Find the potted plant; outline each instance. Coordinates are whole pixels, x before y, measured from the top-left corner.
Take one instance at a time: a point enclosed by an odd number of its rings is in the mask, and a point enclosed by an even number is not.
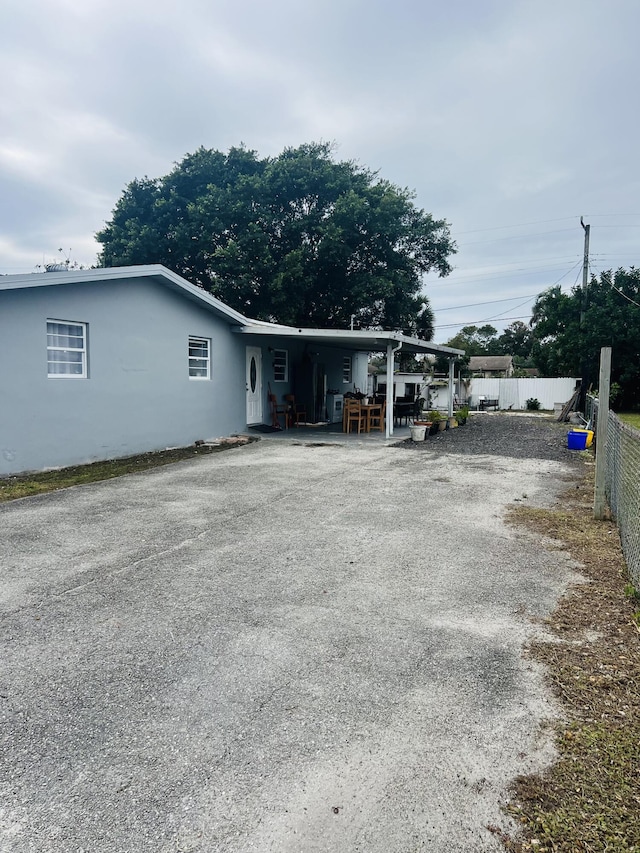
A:
[[[446,422],[442,420],[441,414],[436,410],[431,410],[427,416],[427,420],[431,422],[430,434],[432,435],[439,431],[440,429],[444,429],[446,426]]]
[[[454,413],[456,419],[459,426],[464,425],[469,415],[469,410],[468,406],[464,406]]]

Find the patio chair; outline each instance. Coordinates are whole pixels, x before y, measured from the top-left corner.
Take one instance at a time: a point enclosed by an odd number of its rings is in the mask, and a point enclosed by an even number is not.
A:
[[[280,403],[277,402],[277,398],[275,394],[269,394],[268,397],[271,413],[272,427],[280,429],[279,417],[282,415],[284,420],[284,429],[287,429],[288,425],[288,406],[286,402]]]
[[[289,394],[284,396],[284,399],[287,406],[288,417],[291,425],[297,426],[301,423],[307,423],[307,415],[306,410],[303,406],[296,404],[295,395]]]
[[[382,432],[385,430],[386,401],[384,401],[380,404],[369,408],[368,415],[368,422],[369,430],[378,430]]]
[[[359,400],[349,399],[345,399],[344,404],[344,413],[343,428],[347,433],[351,432],[352,425],[357,427],[357,432],[366,431],[367,425],[367,416],[365,411],[363,411]]]

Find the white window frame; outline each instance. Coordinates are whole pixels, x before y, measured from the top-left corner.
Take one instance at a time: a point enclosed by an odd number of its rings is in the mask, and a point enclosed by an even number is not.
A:
[[[46,323],[47,347],[47,376],[51,379],[69,379],[74,380],[88,378],[87,361],[87,344],[88,324],[84,322],[47,318]],[[51,367],[65,362],[50,361],[49,355],[54,352],[66,352],[81,353],[81,358],[79,362],[68,362],[81,365],[81,373],[70,373],[52,372]],[[77,347],[66,345],[49,344],[49,336],[68,337],[49,327],[55,325],[75,326],[81,328],[81,345]]]
[[[343,356],[343,383],[347,384],[352,382],[353,370],[352,356]]]
[[[206,381],[211,379],[211,339],[203,337],[190,335],[188,339],[188,362],[189,380],[198,381]],[[196,356],[191,354],[191,350],[192,344],[199,346],[205,345],[206,349],[206,353],[204,356],[200,355]],[[206,368],[206,375],[192,374],[192,369],[200,369]]]
[[[284,349],[273,349],[273,368],[274,382],[288,382],[288,350]],[[281,369],[281,374],[277,373],[279,369]]]

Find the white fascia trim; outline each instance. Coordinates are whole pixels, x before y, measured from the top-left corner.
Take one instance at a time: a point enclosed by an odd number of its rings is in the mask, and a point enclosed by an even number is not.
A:
[[[161,279],[183,290],[194,298],[236,322],[244,325],[253,321],[228,306],[202,289],[169,270],[161,264],[104,268],[58,272],[35,273],[10,276],[0,276],[0,290],[20,289],[87,282],[86,283],[136,278],[150,278]]]
[[[362,342],[364,348],[372,348],[367,345],[378,342],[384,343],[386,348],[386,343],[407,344],[417,348],[421,351],[437,354],[450,355],[451,357],[464,356],[465,351],[441,345],[433,344],[416,338],[405,336],[399,333],[389,331],[363,330],[351,330],[304,328],[274,325],[251,320],[248,324],[234,330],[241,334],[270,335],[277,335],[293,338],[340,339],[351,343]]]

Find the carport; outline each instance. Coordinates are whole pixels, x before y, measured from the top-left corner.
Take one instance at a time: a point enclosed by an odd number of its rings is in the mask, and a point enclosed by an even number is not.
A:
[[[465,351],[424,341],[418,338],[404,335],[398,332],[373,330],[338,330],[297,328],[256,322],[234,329],[237,333],[255,336],[264,336],[294,339],[309,344],[317,344],[355,352],[376,353],[386,353],[386,438],[392,437],[394,430],[393,403],[393,371],[394,357],[401,351],[413,354],[432,354],[446,357],[449,365],[448,377],[449,389],[449,416],[453,415],[454,385],[454,361],[464,355]]]

